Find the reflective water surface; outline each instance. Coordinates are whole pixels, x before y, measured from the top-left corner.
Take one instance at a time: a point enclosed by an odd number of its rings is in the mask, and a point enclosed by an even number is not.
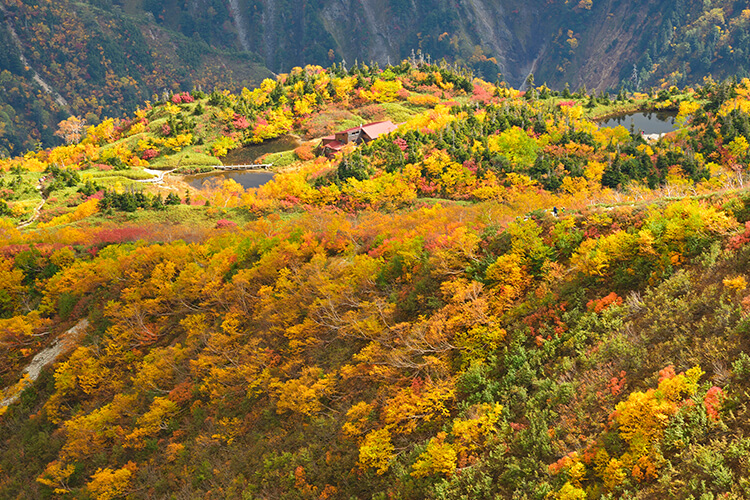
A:
[[[610,118],[605,121],[599,123],[599,127],[609,127],[613,128],[620,125],[629,130],[641,131],[645,134],[658,134],[670,132],[676,130],[675,119],[676,113],[667,111],[663,112],[639,112]]]
[[[274,172],[251,170],[244,171],[216,171],[204,174],[185,176],[183,180],[196,189],[202,189],[211,183],[216,182],[220,183],[226,179],[231,179],[240,184],[244,189],[256,188],[271,180],[274,176]]]

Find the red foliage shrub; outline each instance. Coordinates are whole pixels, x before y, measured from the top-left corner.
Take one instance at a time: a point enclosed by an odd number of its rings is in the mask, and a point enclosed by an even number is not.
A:
[[[611,293],[604,297],[600,299],[596,300],[592,300],[587,303],[587,309],[594,312],[598,313],[602,311],[612,305],[619,305],[623,303],[622,298],[618,296],[615,292],[611,292]]]
[[[237,227],[237,223],[234,221],[226,219],[221,219],[217,221],[216,226],[217,229],[229,229]]]
[[[561,320],[561,314],[564,313],[568,303],[564,302],[558,305],[552,305],[540,307],[537,311],[522,320],[530,328],[530,335],[535,337],[541,333],[540,330],[543,328],[553,327],[554,335],[559,336],[567,330],[567,325]],[[551,333],[545,339],[543,336],[542,340],[551,340]]]
[[[194,98],[187,92],[184,92],[180,94],[176,94],[172,96],[171,100],[173,104],[190,103],[194,102]]]
[[[87,200],[93,199],[102,200],[104,196],[104,191],[102,190],[100,190],[87,197],[86,200]]]
[[[175,403],[179,405],[183,404],[189,401],[192,397],[192,384],[189,382],[182,382],[174,387],[168,394],[168,399]]]
[[[703,404],[709,417],[712,421],[719,421],[719,414],[724,398],[724,394],[721,388],[714,386],[709,389],[704,398]]]
[[[235,113],[233,121],[233,125],[236,129],[240,130],[244,130],[248,128],[250,126],[250,122],[247,119],[247,118],[241,115]]]
[[[425,195],[430,196],[434,195],[440,191],[440,187],[437,183],[433,181],[429,181],[422,177],[420,177],[417,182],[417,186],[420,192]]]
[[[493,96],[483,85],[475,84],[473,90],[473,94],[472,98],[473,100],[481,102],[485,104],[489,104],[492,100]]]
[[[616,377],[612,377],[606,386],[610,389],[610,391],[613,396],[617,396],[622,390],[626,382],[625,378],[626,372],[622,370],[619,375],[619,379]]]
[[[146,239],[153,234],[151,228],[142,226],[127,226],[108,229],[101,229],[93,238],[92,244],[95,246],[104,246],[110,244],[135,241],[142,239]]]
[[[30,250],[30,245],[26,244],[16,244],[12,245],[8,245],[4,246],[1,250],[3,257],[8,258],[14,258],[18,254],[22,252]]]
[[[296,155],[299,159],[303,161],[307,161],[311,160],[315,158],[315,154],[313,152],[313,148],[312,144],[304,144],[296,148],[294,151]]]
[[[676,374],[674,365],[670,365],[659,371],[659,383],[660,383],[664,380],[675,378]]]
[[[745,223],[745,230],[743,233],[737,234],[733,236],[729,239],[728,248],[735,251],[741,248],[750,241],[750,220]]]
[[[170,135],[172,131],[170,125],[166,123],[162,125],[161,130],[161,134],[164,136],[168,136]]]
[[[401,151],[404,152],[408,147],[408,145],[405,139],[401,138],[396,138],[398,139],[393,140],[393,143],[398,146]]]
[[[476,174],[478,167],[478,166],[474,160],[475,159],[470,159],[465,161],[464,161],[462,166],[474,174]]]
[[[119,136],[123,131],[127,130],[132,126],[132,122],[128,119],[123,119],[118,122],[114,129],[115,133],[115,134]]]
[[[561,458],[553,464],[548,465],[548,470],[549,474],[554,475],[558,474],[569,467],[574,461],[577,456],[577,452],[571,452]]]
[[[158,150],[151,148],[150,148],[143,151],[141,158],[145,160],[150,160],[156,157],[160,154]]]

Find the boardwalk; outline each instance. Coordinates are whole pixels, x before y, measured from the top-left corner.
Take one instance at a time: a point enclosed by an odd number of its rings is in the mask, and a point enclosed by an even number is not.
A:
[[[216,169],[223,170],[267,170],[271,168],[274,164],[251,164],[247,165],[229,165],[215,166]]]

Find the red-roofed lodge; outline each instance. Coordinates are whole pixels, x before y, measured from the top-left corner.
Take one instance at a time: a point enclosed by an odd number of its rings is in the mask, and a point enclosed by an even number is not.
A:
[[[395,131],[398,126],[390,121],[382,121],[367,124],[345,130],[323,138],[320,147],[322,153],[329,157],[340,151],[345,145],[350,143],[359,144],[363,142],[367,143],[378,138],[379,136]]]

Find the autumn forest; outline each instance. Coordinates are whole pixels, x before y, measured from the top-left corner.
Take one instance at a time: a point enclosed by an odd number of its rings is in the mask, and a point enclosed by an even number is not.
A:
[[[0,161],[0,498],[489,499],[750,498],[750,354],[750,195],[746,188],[750,155],[750,79],[730,78],[677,87],[667,80],[647,89],[553,89],[528,76],[523,92],[464,66],[415,55],[395,64],[340,63],[300,66],[246,88],[221,90],[185,75],[185,82],[149,98],[139,80],[100,75],[114,90],[78,104],[95,115],[61,113],[47,119],[56,147],[13,139]],[[320,152],[321,137],[387,119],[399,126],[395,131],[328,156]],[[216,171],[281,140],[293,145],[253,156],[249,162],[272,165],[271,179],[252,189]],[[666,116],[675,124],[666,134],[604,124],[605,119],[634,113]],[[120,117],[106,117],[113,97],[132,101],[134,110]],[[121,60],[139,78],[162,78]],[[86,89],[88,77],[69,81]]]

